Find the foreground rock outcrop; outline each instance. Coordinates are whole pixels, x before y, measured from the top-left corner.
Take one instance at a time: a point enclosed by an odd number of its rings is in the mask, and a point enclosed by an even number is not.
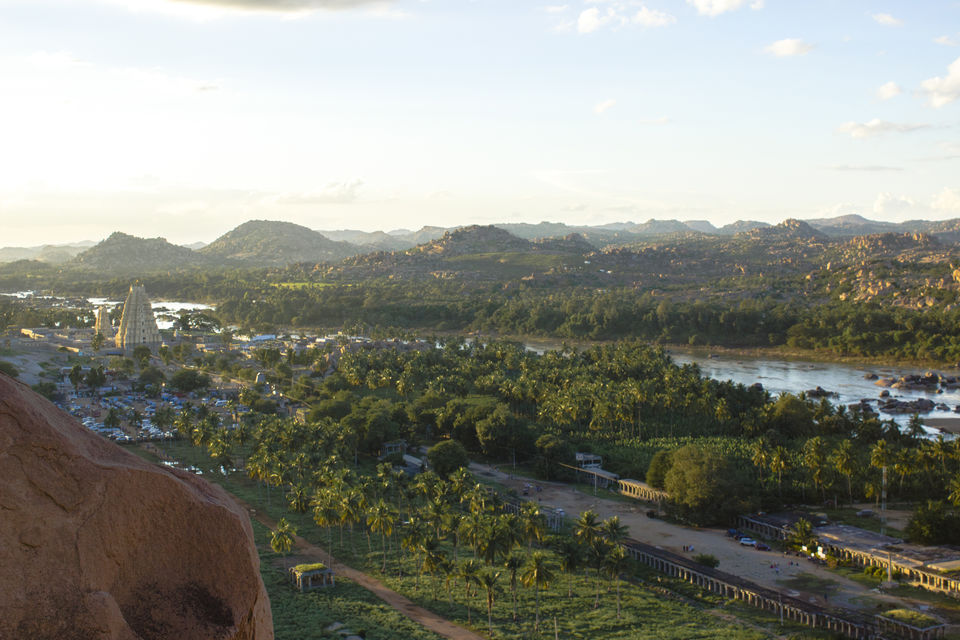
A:
[[[224,491],[190,474],[153,466],[93,433],[22,384],[0,374],[0,635],[0,639],[85,639],[272,640],[273,628],[269,602],[259,574],[259,563],[248,518]]]

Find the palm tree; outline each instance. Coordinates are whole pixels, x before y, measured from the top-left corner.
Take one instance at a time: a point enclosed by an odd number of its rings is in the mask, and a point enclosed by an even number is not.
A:
[[[591,510],[589,510],[581,513],[574,523],[574,538],[580,543],[585,546],[589,546],[595,538],[600,535],[600,523],[598,514]]]
[[[498,580],[501,574],[499,571],[495,572],[489,569],[477,575],[477,584],[485,589],[487,596],[488,624],[489,631],[491,636],[493,635],[492,622],[492,609],[496,592],[498,589]]]
[[[894,471],[899,477],[898,495],[902,493],[904,480],[909,475],[913,475],[916,471],[913,457],[908,449],[902,449],[894,455]]]
[[[804,463],[809,469],[816,489],[821,490],[823,502],[826,500],[825,493],[825,488],[824,475],[827,468],[826,459],[827,454],[826,445],[821,436],[816,436],[806,441],[803,446],[803,459]]]
[[[769,446],[767,442],[764,438],[759,438],[752,443],[751,452],[751,462],[757,469],[758,477],[762,486],[763,483],[763,471],[768,466],[769,460]]]
[[[805,547],[810,548],[817,540],[813,530],[812,524],[808,520],[801,518],[795,523],[793,529],[789,532],[788,543],[799,549]]]
[[[457,563],[444,555],[438,564],[439,571],[442,573],[444,580],[444,587],[448,595],[448,602],[452,607],[453,601],[453,596],[450,582],[456,575]]]
[[[472,593],[472,586],[476,580],[477,576],[481,567],[480,563],[474,559],[468,559],[460,565],[459,571],[459,575],[463,578],[466,591],[468,616],[468,624],[471,624],[471,615],[470,600]]]
[[[332,527],[340,522],[340,510],[337,508],[335,492],[328,490],[321,490],[316,493],[311,501],[313,509],[313,518],[316,524],[321,527],[326,528],[328,532],[328,550],[332,550]]]
[[[955,506],[960,506],[960,476],[955,476],[950,482],[948,487],[949,493],[948,498],[949,502]]]
[[[535,503],[528,502],[522,506],[520,514],[523,536],[527,544],[527,554],[529,555],[533,543],[542,541],[547,529],[546,517]]]
[[[479,542],[483,532],[484,518],[482,514],[472,512],[463,518],[460,524],[460,535],[466,542],[471,545],[474,551],[473,558],[477,557]]]
[[[288,495],[288,503],[291,510],[297,513],[306,513],[308,506],[307,490],[303,485],[298,483],[292,487]]]
[[[513,610],[513,620],[516,621],[518,616],[517,607],[517,582],[518,572],[522,567],[524,563],[524,557],[517,554],[511,554],[505,561],[504,566],[510,574],[510,582],[512,594]]]
[[[784,446],[777,446],[774,450],[770,457],[769,464],[771,472],[776,473],[778,485],[778,496],[782,498],[782,475],[789,467],[789,453]]]
[[[553,573],[547,564],[546,558],[542,551],[537,551],[531,555],[526,565],[521,578],[524,585],[528,587],[534,587],[536,596],[535,614],[535,631],[539,631],[540,597],[540,590],[548,588],[554,577]]]
[[[478,546],[480,556],[487,565],[494,564],[498,558],[507,554],[514,543],[509,522],[493,516],[485,516],[484,523]]]
[[[612,545],[618,545],[626,539],[629,529],[626,525],[622,525],[618,516],[612,516],[602,522],[600,533],[602,538]]]
[[[938,434],[937,438],[932,443],[931,449],[933,457],[940,463],[941,475],[946,476],[946,461],[950,456],[950,446],[942,434]]]
[[[401,547],[413,552],[415,556],[416,575],[415,588],[418,591],[422,565],[423,544],[426,540],[426,534],[427,528],[417,516],[411,516],[408,523],[403,529],[403,534],[401,538]]]
[[[568,537],[562,537],[556,550],[559,557],[561,570],[568,576],[568,598],[572,596],[572,577],[580,567],[583,558],[581,546],[572,539]]]
[[[854,453],[853,444],[848,438],[840,442],[830,457],[829,461],[839,475],[846,477],[848,488],[848,496],[850,504],[853,504],[852,489],[852,477],[857,470],[856,458]]]
[[[626,562],[626,553],[623,546],[617,545],[610,549],[604,558],[603,566],[606,572],[615,579],[617,598],[617,617],[619,620],[621,616],[620,595],[620,576]]]
[[[600,600],[600,582],[604,559],[612,547],[606,540],[601,537],[597,537],[592,540],[587,550],[593,567],[596,573],[596,594],[594,608],[598,608]]]
[[[392,535],[393,528],[395,523],[395,517],[392,508],[381,499],[372,507],[367,517],[367,524],[373,533],[380,533],[382,538],[383,558],[382,572],[386,572],[386,537]]]
[[[270,544],[273,551],[285,557],[292,549],[296,530],[287,522],[285,518],[281,518],[277,523],[277,529],[272,533]]]
[[[437,590],[440,580],[439,575],[444,569],[444,562],[447,558],[443,553],[439,551],[439,546],[436,540],[431,538],[426,541],[424,545],[424,558],[423,567],[433,578],[433,584],[432,599],[437,600]]]

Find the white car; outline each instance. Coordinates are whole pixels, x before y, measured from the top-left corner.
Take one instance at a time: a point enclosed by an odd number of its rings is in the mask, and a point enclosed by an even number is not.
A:
[[[739,544],[745,546],[752,546],[750,547],[756,546],[757,542],[753,539],[748,537],[744,537],[739,540]]]

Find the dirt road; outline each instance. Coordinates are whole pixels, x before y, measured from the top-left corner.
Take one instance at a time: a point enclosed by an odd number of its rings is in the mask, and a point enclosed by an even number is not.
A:
[[[295,536],[294,559],[299,562],[321,561],[333,570],[337,577],[344,577],[362,586],[399,612],[437,634],[452,640],[484,640],[483,637],[417,605],[405,597],[389,588],[375,578],[341,563],[321,548],[299,536]],[[276,529],[276,522],[264,514],[257,512],[234,496],[237,501],[258,521],[272,530]]]
[[[470,471],[482,478],[489,478],[516,490],[520,495],[524,484],[534,483],[543,488],[541,492],[532,491],[528,499],[541,501],[542,505],[563,508],[571,518],[590,508],[604,518],[616,515],[630,529],[629,537],[688,557],[701,553],[711,554],[720,560],[719,569],[791,596],[824,606],[841,606],[853,609],[872,609],[883,600],[900,605],[904,601],[874,591],[808,560],[774,551],[766,552],[739,545],[737,541],[727,536],[725,530],[687,527],[669,523],[657,518],[648,518],[645,514],[650,507],[643,503],[631,503],[590,495],[564,484],[531,480],[524,477],[514,477],[488,465],[470,464]]]

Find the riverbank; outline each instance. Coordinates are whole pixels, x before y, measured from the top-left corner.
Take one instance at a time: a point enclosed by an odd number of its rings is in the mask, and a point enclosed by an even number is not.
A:
[[[722,355],[729,358],[743,358],[766,359],[816,363],[831,363],[867,367],[947,371],[960,369],[960,363],[925,359],[897,359],[890,356],[852,356],[840,355],[830,351],[798,349],[784,345],[761,347],[736,347],[719,345],[695,346],[679,343],[660,343],[648,341],[651,345],[661,346],[669,352],[680,352],[706,358],[712,355]],[[577,348],[586,348],[606,344],[611,344],[618,341],[582,340],[548,338],[540,336],[501,336],[451,333],[450,335],[465,335],[473,339],[507,340],[522,343],[529,348],[538,352],[561,349],[564,344]]]

